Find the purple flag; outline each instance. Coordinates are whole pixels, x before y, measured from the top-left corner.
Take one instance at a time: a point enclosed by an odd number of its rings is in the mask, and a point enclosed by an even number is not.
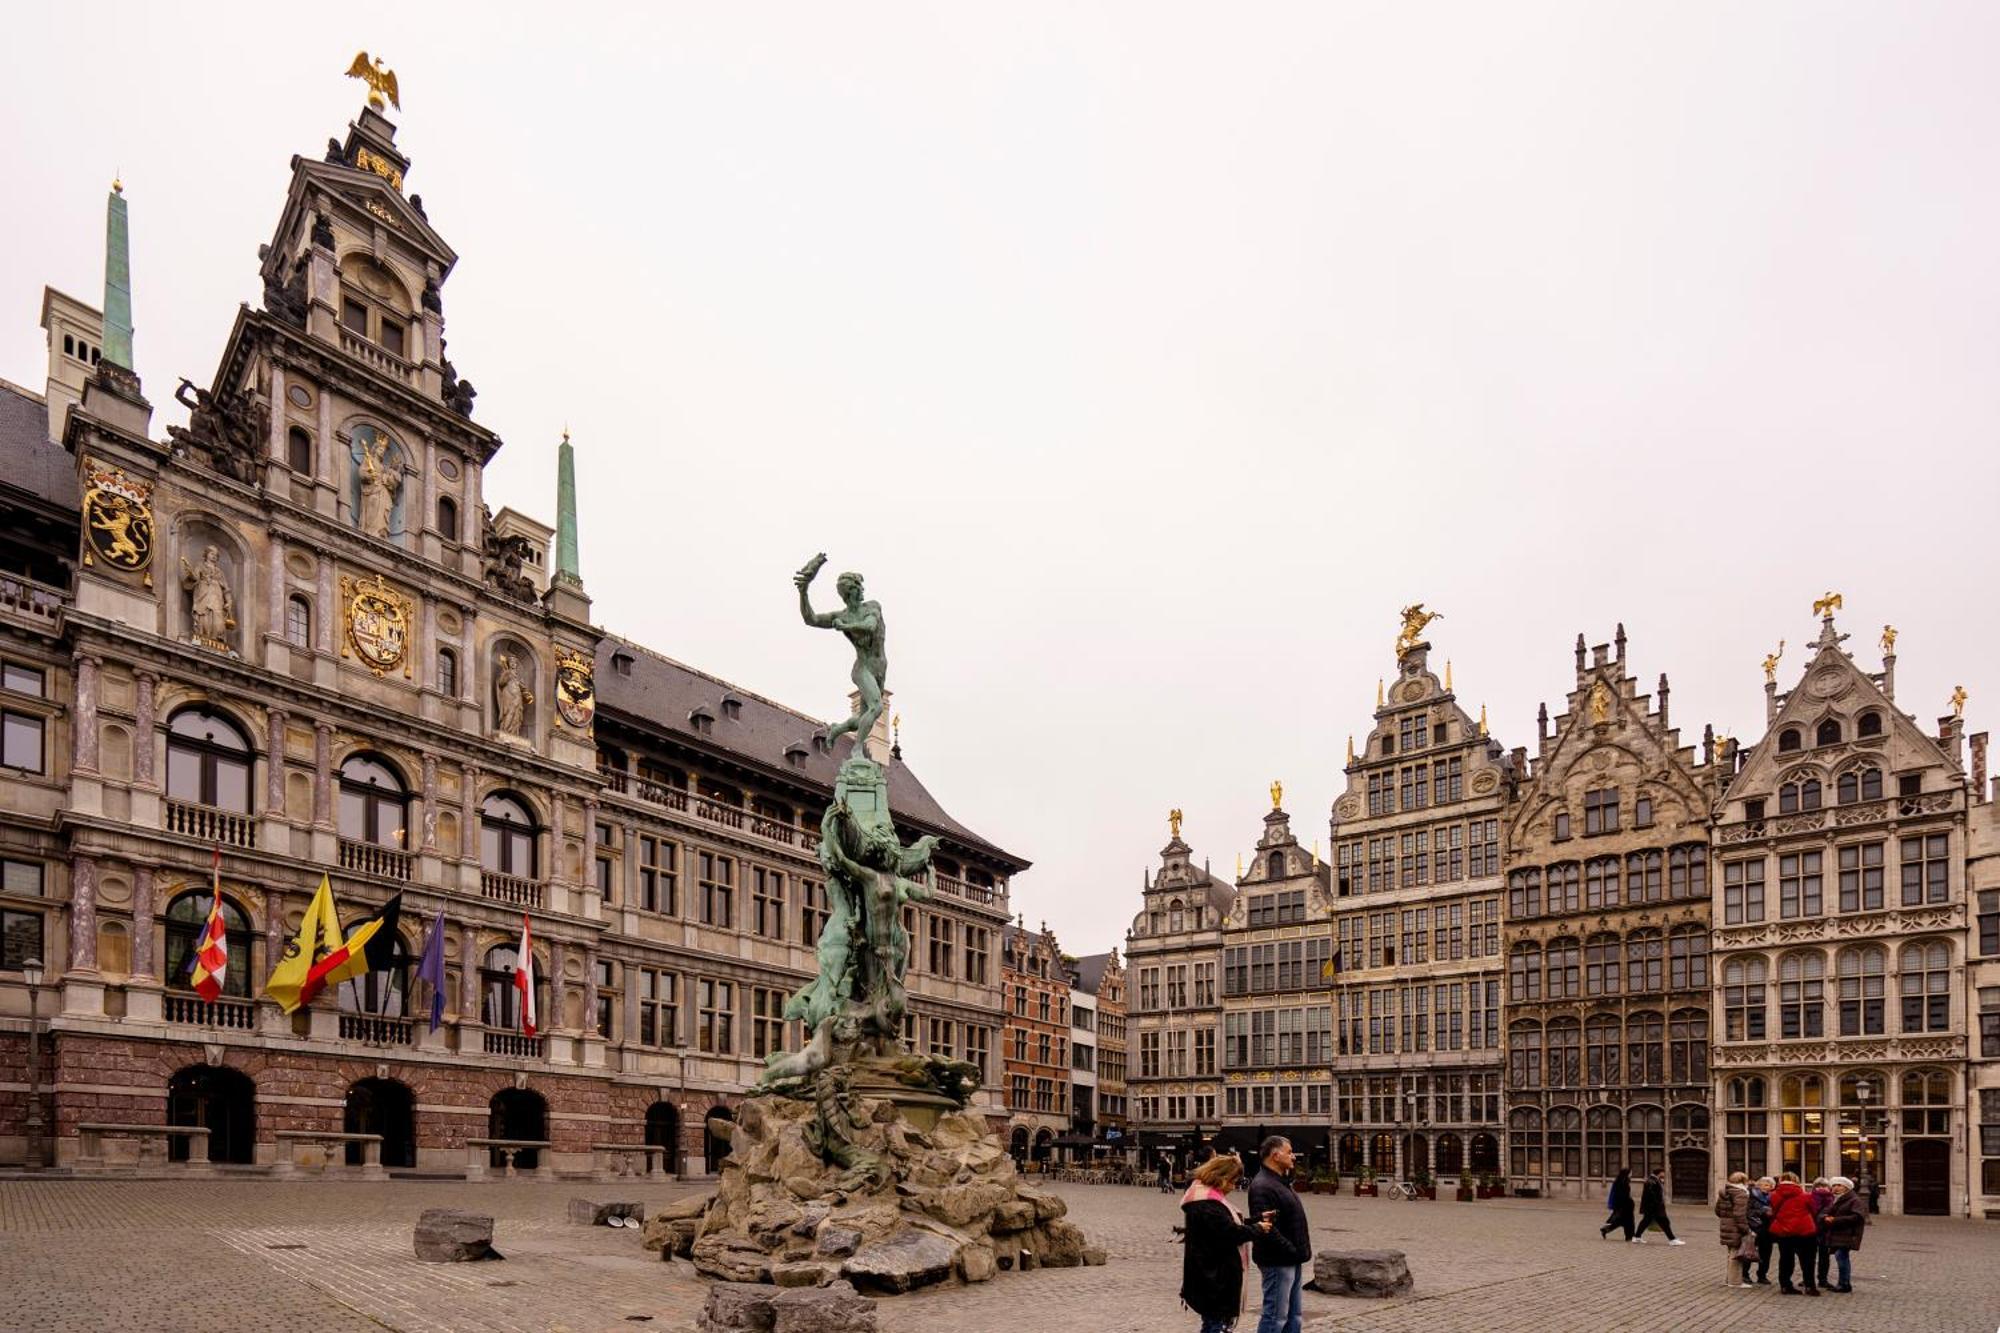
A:
[[[417,978],[431,986],[429,1030],[434,1033],[442,1023],[446,982],[444,940],[444,915],[440,906],[426,940],[417,970]]]

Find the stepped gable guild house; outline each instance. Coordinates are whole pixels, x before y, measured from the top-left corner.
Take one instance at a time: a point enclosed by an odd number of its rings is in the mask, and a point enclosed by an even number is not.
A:
[[[116,186],[109,202],[102,311],[50,289],[41,310],[50,363],[41,393],[0,382],[0,1163],[116,1164],[160,1139],[82,1126],[200,1126],[213,1162],[289,1167],[316,1152],[390,1167],[479,1170],[486,1161],[559,1171],[602,1165],[603,1145],[654,1145],[670,1171],[712,1171],[723,1146],[704,1132],[710,1116],[728,1116],[770,1053],[799,1037],[783,1002],[810,974],[826,907],[816,852],[819,820],[846,743],[829,751],[823,723],[595,628],[577,552],[574,451],[559,448],[558,523],[490,509],[481,481],[502,440],[474,415],[475,388],[446,353],[445,290],[458,256],[408,192],[396,127],[371,105],[321,157],[298,157],[267,244],[261,249],[262,303],[239,311],[207,388],[178,385],[188,424],[152,432],[152,408],[134,369],[127,201]],[[1003,1020],[997,960],[1009,918],[1009,881],[1028,864],[953,820],[903,763],[884,728],[869,738],[906,833],[941,837],[928,901],[912,905],[909,1034],[918,1047],[980,1065],[988,1085],[978,1104],[1004,1125],[995,1057]],[[401,893],[401,917],[387,941],[388,965],[287,1015],[261,992],[325,873],[347,927]],[[221,996],[206,1003],[192,988],[188,961],[213,904],[215,857],[228,955]],[[443,1023],[430,1025],[431,988],[414,971],[439,913],[443,919]],[[531,932],[538,1022],[529,1032],[514,969],[525,920]],[[166,1141],[175,1159],[204,1152],[203,1135]]]

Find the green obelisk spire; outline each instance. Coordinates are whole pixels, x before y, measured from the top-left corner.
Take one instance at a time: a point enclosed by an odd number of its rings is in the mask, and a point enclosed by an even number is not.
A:
[[[579,557],[574,452],[568,429],[565,427],[559,448],[558,515],[555,580],[574,586],[581,583]]]
[[[102,359],[130,371],[134,369],[128,208],[122,194],[122,183],[115,180],[107,204],[107,220],[103,312],[104,321]]]

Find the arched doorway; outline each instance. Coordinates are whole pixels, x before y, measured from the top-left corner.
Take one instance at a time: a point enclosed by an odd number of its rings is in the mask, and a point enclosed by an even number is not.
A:
[[[343,1128],[346,1133],[381,1135],[381,1160],[384,1167],[411,1168],[415,1167],[414,1096],[407,1086],[397,1081],[380,1078],[369,1078],[358,1081],[349,1088],[344,1099]],[[363,1145],[349,1142],[345,1154],[347,1165],[359,1165],[364,1161]]]
[[[659,1101],[648,1107],[645,1116],[644,1143],[665,1148],[664,1168],[669,1174],[678,1176],[682,1168],[678,1109],[671,1102]]]
[[[540,1095],[528,1090],[508,1088],[496,1093],[490,1103],[488,1137],[515,1140],[547,1140],[546,1103]],[[529,1149],[518,1152],[515,1161],[518,1169],[531,1170],[539,1167],[539,1149]],[[504,1158],[497,1149],[490,1153],[490,1164],[496,1168],[504,1166]]]
[[[1474,1135],[1470,1142],[1470,1168],[1476,1175],[1500,1175],[1500,1155],[1498,1138],[1490,1133],[1482,1132]]]
[[[209,1160],[220,1163],[251,1164],[255,1158],[255,1083],[240,1071],[226,1067],[202,1065],[186,1068],[173,1075],[169,1083],[167,1122],[172,1125],[203,1126],[209,1129]],[[189,1141],[182,1138],[169,1141],[169,1160],[187,1161]]]
[[[1438,1136],[1436,1147],[1435,1162],[1436,1173],[1441,1176],[1459,1176],[1464,1173],[1462,1140],[1456,1133],[1444,1132]]]
[[[1024,1126],[1015,1126],[1010,1135],[1009,1151],[1019,1166],[1026,1163],[1029,1146],[1029,1130]]]
[[[727,1133],[719,1134],[712,1122],[717,1120],[733,1123],[734,1117],[732,1109],[726,1105],[717,1104],[709,1109],[704,1119],[705,1169],[708,1174],[718,1174],[721,1165],[729,1156],[731,1144]]]
[[[1342,1135],[1338,1141],[1336,1162],[1337,1168],[1341,1174],[1352,1177],[1357,1175],[1364,1163],[1362,1140],[1359,1134],[1351,1132]]]
[[[1051,1130],[1045,1127],[1035,1133],[1032,1150],[1033,1160],[1044,1165],[1048,1162],[1051,1152],[1054,1136]]]

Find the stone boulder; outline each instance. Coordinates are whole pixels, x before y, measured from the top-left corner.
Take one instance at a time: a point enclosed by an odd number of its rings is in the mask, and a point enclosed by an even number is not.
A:
[[[630,1218],[643,1223],[646,1216],[644,1205],[634,1202],[599,1203],[585,1198],[576,1197],[569,1200],[567,1207],[567,1215],[570,1222],[578,1225],[595,1226],[607,1225],[614,1218]]]
[[[861,1289],[899,1294],[949,1279],[953,1272],[956,1248],[951,1241],[930,1232],[911,1229],[902,1231],[861,1248],[843,1264],[840,1274]]]
[[[455,1209],[427,1209],[420,1216],[413,1235],[416,1258],[428,1262],[466,1262],[503,1258],[492,1246],[493,1218]]]
[[[1378,1298],[1405,1296],[1413,1289],[1413,1280],[1403,1252],[1390,1250],[1325,1250],[1315,1254],[1313,1282],[1317,1290],[1327,1295]]]
[[[837,1281],[822,1287],[772,1287],[759,1284],[716,1283],[709,1287],[708,1300],[695,1322],[696,1333],[876,1333],[878,1326],[874,1301],[859,1295],[849,1283]]]

